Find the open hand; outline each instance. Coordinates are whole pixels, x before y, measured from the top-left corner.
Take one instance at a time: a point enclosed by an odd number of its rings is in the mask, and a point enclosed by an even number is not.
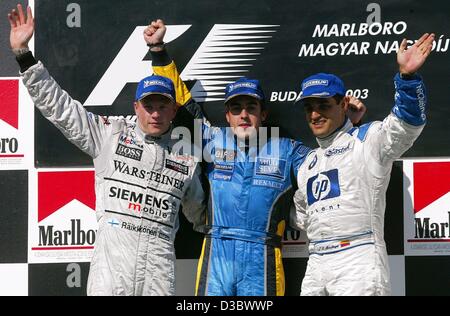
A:
[[[427,58],[430,54],[433,46],[433,42],[436,34],[431,34],[425,33],[416,43],[409,48],[407,48],[407,41],[408,40],[404,39],[401,44],[399,50],[397,54],[397,59],[399,66],[399,70],[401,74],[412,75],[417,72],[424,63]]]
[[[28,44],[33,35],[35,28],[33,15],[30,7],[27,8],[27,14],[26,18],[25,15],[22,7],[19,3],[17,6],[17,10],[13,9],[8,15],[8,19],[11,27],[10,38],[11,49],[19,49],[28,48]]]

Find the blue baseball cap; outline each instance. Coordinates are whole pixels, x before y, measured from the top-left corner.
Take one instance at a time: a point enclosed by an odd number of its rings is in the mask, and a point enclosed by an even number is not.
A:
[[[227,85],[225,91],[225,103],[226,103],[233,98],[241,95],[245,95],[253,97],[259,100],[264,100],[265,98],[264,94],[259,81],[258,80],[250,79],[244,77],[240,79],[233,83]]]
[[[343,81],[338,77],[332,74],[318,73],[307,78],[303,80],[301,88],[302,90],[299,96],[296,101],[297,102],[307,98],[328,98],[332,97],[336,95],[346,96],[346,90]]]
[[[173,82],[169,79],[165,77],[154,75],[152,75],[141,80],[138,85],[136,93],[135,101],[139,101],[149,95],[156,94],[162,95],[174,101],[176,100],[175,88],[174,87]]]

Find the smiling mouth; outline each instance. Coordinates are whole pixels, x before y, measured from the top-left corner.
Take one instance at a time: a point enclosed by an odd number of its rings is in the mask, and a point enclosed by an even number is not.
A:
[[[318,127],[320,127],[324,125],[326,121],[324,120],[318,120],[320,121],[315,121],[311,122],[312,125]]]
[[[246,129],[251,127],[251,125],[249,124],[240,124],[239,127]]]

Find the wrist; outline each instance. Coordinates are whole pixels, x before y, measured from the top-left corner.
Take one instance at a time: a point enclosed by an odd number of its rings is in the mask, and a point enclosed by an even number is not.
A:
[[[411,73],[405,72],[400,71],[399,74],[401,79],[406,80],[411,80],[415,77],[415,73]]]
[[[29,52],[30,51],[29,47],[22,47],[18,48],[12,48],[12,52],[13,52],[15,56],[20,56],[25,54]]]
[[[155,52],[159,52],[164,50],[165,48],[165,43],[163,42],[159,42],[157,43],[147,44],[148,48],[149,46],[150,51]]]

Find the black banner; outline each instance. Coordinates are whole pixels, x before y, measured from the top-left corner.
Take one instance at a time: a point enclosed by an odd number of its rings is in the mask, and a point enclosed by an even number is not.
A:
[[[260,79],[270,104],[270,125],[282,126],[284,134],[303,141],[312,147],[317,146],[305,123],[303,110],[291,102],[299,91],[302,79],[316,72],[330,72],[342,76],[349,92],[362,99],[369,108],[365,121],[382,120],[391,110],[394,97],[393,78],[398,69],[396,62],[396,49],[403,38],[417,40],[424,32],[434,32],[436,36],[435,50],[421,71],[429,93],[429,122],[423,134],[406,156],[425,157],[450,155],[450,137],[444,132],[450,112],[443,94],[449,90],[448,76],[450,69],[448,48],[450,40],[449,3],[433,0],[425,2],[411,1],[351,1],[339,2],[324,0],[318,5],[316,1],[284,2],[264,0],[260,1],[196,1],[194,5],[181,1],[132,1],[122,2],[80,0],[75,5],[69,0],[54,1],[40,0],[36,2],[37,31],[36,36],[36,53],[59,83],[76,99],[87,105],[89,110],[103,115],[133,115],[132,100],[138,79],[137,72],[150,74],[151,70],[142,61],[150,57],[140,56],[138,51],[145,48],[142,35],[134,33],[137,26],[146,26],[151,19],[161,18],[173,28],[166,36],[170,42],[167,46],[194,95],[203,105],[213,123],[225,126],[222,100],[224,83],[245,76]],[[38,166],[90,165],[90,159],[69,144],[59,132],[38,115],[36,119],[36,160]]]

